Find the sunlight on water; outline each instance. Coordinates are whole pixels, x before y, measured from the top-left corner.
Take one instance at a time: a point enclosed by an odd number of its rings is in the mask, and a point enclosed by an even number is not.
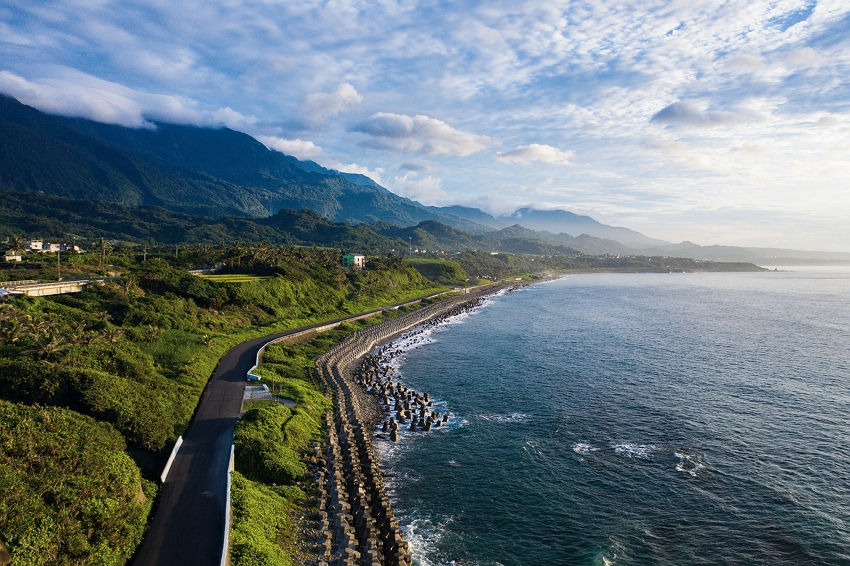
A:
[[[452,415],[453,426],[434,433],[408,433],[396,445],[379,441],[393,503],[418,565],[641,564],[850,564],[850,397],[848,349],[850,334],[850,269],[792,269],[796,271],[761,274],[582,275],[492,298],[485,307],[399,346],[408,351],[394,361],[398,379],[417,390],[428,391],[443,411]]]

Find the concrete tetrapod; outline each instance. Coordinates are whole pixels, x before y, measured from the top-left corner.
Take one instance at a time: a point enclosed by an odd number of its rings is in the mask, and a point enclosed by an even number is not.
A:
[[[439,323],[448,317],[479,305],[484,294],[494,292],[494,287],[486,290],[451,298],[352,334],[316,359],[318,381],[325,384],[335,399],[335,414],[326,416],[327,431],[324,468],[317,472],[316,479],[322,536],[320,540],[320,560],[335,566],[412,566],[412,561],[408,545],[394,515],[371,440],[377,428],[385,420],[390,440],[397,441],[399,425],[412,415],[411,430],[428,429],[437,418],[429,414],[430,398],[392,384],[367,354],[378,345],[419,325]],[[396,420],[389,415],[391,397],[397,409]],[[376,415],[374,406],[383,407],[387,414]],[[385,357],[397,355],[401,352],[388,352]],[[367,386],[374,397],[367,397]]]

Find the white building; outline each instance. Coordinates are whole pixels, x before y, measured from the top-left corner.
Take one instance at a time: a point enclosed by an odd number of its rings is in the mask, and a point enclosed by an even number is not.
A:
[[[4,253],[4,262],[18,262],[22,261],[21,253],[13,250],[6,250]]]
[[[342,264],[343,268],[359,270],[364,268],[366,263],[366,256],[359,254],[347,254],[342,257]]]

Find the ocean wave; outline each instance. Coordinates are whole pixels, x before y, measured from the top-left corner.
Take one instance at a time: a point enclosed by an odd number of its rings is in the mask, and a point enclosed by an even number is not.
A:
[[[651,453],[657,448],[653,445],[621,444],[611,446],[614,450],[616,454],[630,458],[647,459],[651,458]]]
[[[433,560],[432,552],[449,529],[449,525],[453,522],[453,518],[449,517],[442,521],[436,523],[428,519],[414,517],[404,528],[404,535],[407,542],[414,562],[422,566],[431,566],[440,563]]]
[[[532,415],[521,413],[512,413],[508,414],[480,415],[480,418],[486,421],[504,424],[524,422],[532,418]]]
[[[697,455],[689,454],[682,451],[676,451],[675,456],[680,459],[675,468],[678,472],[690,474],[693,477],[697,477],[700,471],[704,469],[705,465]]]
[[[572,446],[573,451],[579,454],[583,454],[585,455],[594,452],[598,451],[598,448],[593,448],[590,444],[582,442],[578,442]]]

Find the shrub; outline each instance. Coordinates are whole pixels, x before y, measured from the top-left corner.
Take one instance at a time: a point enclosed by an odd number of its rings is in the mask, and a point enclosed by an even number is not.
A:
[[[273,404],[248,411],[236,425],[234,437],[236,468],[248,478],[265,483],[289,483],[299,480],[305,472],[305,467],[300,461],[296,452],[287,445],[284,428],[292,415],[289,409],[279,404]]]
[[[233,523],[231,531],[232,543],[230,555],[233,566],[288,566],[291,562],[280,546],[276,543],[287,524],[286,518],[287,510],[286,500],[271,489],[250,481],[238,472],[233,472],[231,482],[231,499]]]
[[[154,490],[142,479],[138,468],[124,451],[125,446],[121,435],[109,425],[66,409],[50,407],[28,407],[0,401],[0,530],[16,565],[67,564],[123,564],[131,555],[142,538]]]

